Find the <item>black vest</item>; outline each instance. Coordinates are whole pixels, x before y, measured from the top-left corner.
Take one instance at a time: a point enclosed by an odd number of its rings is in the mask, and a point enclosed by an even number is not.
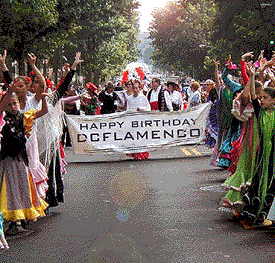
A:
[[[158,95],[158,107],[159,111],[165,111],[169,111],[169,110],[166,103],[164,93],[165,89],[163,89],[162,86]],[[148,98],[150,104],[150,102],[151,94],[153,90],[152,88],[148,93],[147,99]],[[163,107],[163,110],[162,109]]]

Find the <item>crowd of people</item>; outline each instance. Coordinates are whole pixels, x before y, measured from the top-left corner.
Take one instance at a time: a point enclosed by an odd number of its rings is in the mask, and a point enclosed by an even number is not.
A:
[[[234,215],[245,222],[252,227],[269,226],[275,218],[275,205],[274,192],[275,188],[274,173],[274,159],[275,113],[274,109],[275,101],[275,79],[274,75],[275,69],[275,53],[269,61],[265,56],[264,51],[261,51],[260,55],[254,60],[254,52],[245,53],[241,58],[240,71],[237,65],[233,63],[230,55],[222,72],[219,72],[219,62],[214,59],[215,69],[217,98],[212,100],[213,104],[209,114],[208,123],[208,129],[209,135],[213,140],[209,140],[208,145],[213,148],[211,163],[229,171],[229,176],[222,185],[227,191],[226,195],[222,197],[220,204],[223,207],[230,208]]]
[[[66,65],[66,74],[55,88],[50,79],[42,75],[36,65],[37,57],[33,54],[28,54],[28,61],[32,70],[28,76],[19,76],[12,79],[6,64],[6,52],[0,56],[0,70],[2,74],[3,84],[0,96],[0,126],[1,140],[0,163],[0,248],[9,249],[5,236],[14,236],[31,232],[28,226],[28,222],[50,214],[49,208],[57,206],[64,201],[63,173],[66,173],[64,146],[71,146],[68,130],[62,122],[64,113],[72,115],[88,115],[111,114],[117,112],[137,111],[144,112],[155,110],[162,112],[182,111],[206,102],[211,102],[211,107],[207,121],[205,144],[213,150],[210,164],[230,170],[230,175],[222,186],[229,190],[221,201],[221,206],[232,208],[235,214],[253,224],[265,224],[267,219],[275,220],[275,201],[274,197],[275,183],[274,177],[275,133],[275,88],[275,55],[269,60],[265,59],[263,50],[257,59],[253,61],[253,52],[246,53],[241,58],[241,67],[239,72],[230,55],[221,73],[219,68],[220,63],[215,60],[215,80],[209,79],[201,83],[190,78],[185,84],[168,81],[163,84],[159,78],[145,81],[140,79],[129,79],[122,83],[108,82],[103,88],[90,82],[85,85],[86,91],[80,93],[72,82],[78,64],[83,63],[78,52],[72,66]],[[47,126],[50,131],[51,121],[55,117],[54,122],[61,122],[56,126],[62,129],[60,133],[50,132],[44,136],[49,142],[42,151],[38,145],[40,131],[42,126]],[[147,159],[149,155],[148,151],[128,155],[137,160]],[[3,220],[7,226],[3,231]]]
[[[45,78],[41,73],[36,66],[37,57],[33,54],[28,54],[28,60],[29,64],[32,69],[30,76],[19,76],[14,79],[11,78],[9,71],[6,65],[6,60],[7,52],[4,52],[4,56],[0,55],[0,70],[2,74],[4,84],[1,91],[0,112],[1,145],[0,158],[0,248],[9,249],[5,236],[15,236],[26,235],[32,232],[28,226],[28,222],[33,221],[50,213],[49,208],[57,206],[64,201],[63,175],[65,172],[64,163],[64,152],[58,135],[59,119],[53,119],[55,113],[58,118],[58,110],[55,109],[68,90],[79,63],[84,61],[80,59],[81,53],[76,54],[75,60],[64,77],[54,90],[50,91]],[[7,226],[5,230],[3,226],[4,221]],[[47,132],[44,127],[49,127]],[[42,147],[37,147],[39,142]]]

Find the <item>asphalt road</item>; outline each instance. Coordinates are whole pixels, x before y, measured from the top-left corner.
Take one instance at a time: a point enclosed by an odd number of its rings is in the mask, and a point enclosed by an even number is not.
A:
[[[50,217],[45,217],[29,225],[36,233],[24,238],[9,240],[10,250],[0,255],[0,262],[54,262],[58,263],[83,262],[177,262],[197,262],[201,263],[216,262],[273,262],[274,255],[275,234],[274,230],[268,228],[264,229],[245,230],[239,222],[233,218],[231,213],[219,211],[219,200],[224,193],[219,186],[229,173],[209,166],[210,157],[193,154],[192,157],[140,161],[127,160],[114,162],[78,163],[71,162],[68,166],[68,173],[65,177],[66,193],[65,203],[52,210],[56,213]]]

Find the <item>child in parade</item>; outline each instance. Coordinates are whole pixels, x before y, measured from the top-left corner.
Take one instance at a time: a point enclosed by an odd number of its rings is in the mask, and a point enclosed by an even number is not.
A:
[[[44,93],[42,96],[42,107],[40,111],[35,110],[24,114],[20,113],[18,99],[15,93],[16,89],[16,84],[12,83],[3,98],[0,104],[0,113],[3,117],[3,123],[1,131],[2,136],[1,141],[0,166],[0,179],[1,183],[0,188],[0,209],[3,213],[3,217],[6,221],[10,221],[9,229],[6,231],[6,235],[15,235],[21,232],[25,232],[29,231],[21,226],[21,220],[35,220],[39,217],[44,216],[44,211],[48,205],[39,195],[32,176],[27,168],[29,162],[26,147],[26,136],[30,136],[34,120],[42,116],[48,112],[48,109]]]
[[[255,92],[255,65],[253,68],[253,77],[251,83],[251,92],[250,94],[252,101],[255,114],[257,120],[259,137],[259,146],[256,151],[255,164],[254,162],[252,171],[253,171],[251,184],[243,196],[243,200],[245,204],[242,214],[245,219],[253,223],[261,222],[266,219],[269,211],[274,200],[275,186],[274,176],[275,166],[274,159],[275,161],[275,107],[274,109],[275,101],[275,90],[272,88],[264,88],[259,102]]]

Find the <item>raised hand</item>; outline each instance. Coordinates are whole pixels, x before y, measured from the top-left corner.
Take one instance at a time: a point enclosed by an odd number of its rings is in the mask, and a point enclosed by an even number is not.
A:
[[[248,62],[247,65],[247,73],[250,78],[251,78],[255,75],[256,69],[255,64],[251,62]]]
[[[0,67],[1,71],[5,71],[8,70],[6,64],[7,50],[4,50],[4,54],[2,56],[0,53]]]
[[[264,50],[261,50],[260,54],[258,58],[258,62],[259,61],[264,58]]]
[[[232,62],[232,55],[230,54],[228,55],[228,59],[226,63],[226,65],[229,67],[227,68],[231,68],[233,63]]]
[[[71,67],[72,70],[76,70],[77,65],[85,61],[80,59],[81,55],[81,52],[77,52],[75,58],[75,60]]]
[[[35,65],[37,58],[33,53],[28,53],[28,59],[29,63],[31,66]]]
[[[243,54],[241,58],[243,60],[245,60],[247,58],[253,58],[254,57],[253,53],[255,52],[248,52],[244,54]]]
[[[68,73],[70,69],[70,64],[69,63],[65,63],[63,66],[63,71],[64,69],[65,73]]]
[[[220,63],[221,62],[217,61],[214,57],[213,62],[215,66],[215,68],[219,68],[218,67]]]

